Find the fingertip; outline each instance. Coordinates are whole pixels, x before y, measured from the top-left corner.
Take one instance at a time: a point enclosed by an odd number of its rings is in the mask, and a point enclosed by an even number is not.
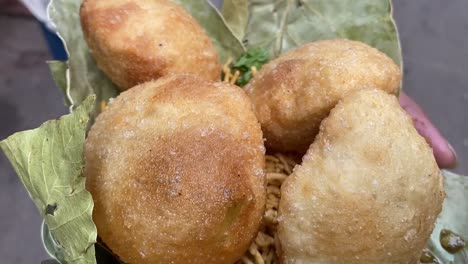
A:
[[[456,167],[457,165],[457,156],[456,152],[451,144],[447,142],[445,142],[444,146],[434,146],[433,150],[438,166],[442,169],[452,169]]]
[[[401,92],[399,99],[400,104],[409,114],[412,117],[414,126],[417,129],[421,136],[423,136],[431,147],[433,151],[434,156],[439,167],[449,169],[455,168],[457,165],[457,157],[456,152],[452,146],[448,142],[441,134],[439,130],[435,127],[425,114],[421,108],[409,97],[405,94]]]
[[[458,159],[457,154],[455,150],[451,144],[447,142],[448,148],[450,149],[452,158],[451,157],[451,161],[447,167],[448,168],[452,169],[457,167],[458,163]]]

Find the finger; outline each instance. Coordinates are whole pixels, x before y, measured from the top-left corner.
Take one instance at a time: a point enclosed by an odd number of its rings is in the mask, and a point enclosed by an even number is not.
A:
[[[457,157],[455,152],[453,148],[441,134],[438,130],[430,121],[419,105],[416,104],[412,99],[402,92],[399,98],[400,104],[409,114],[412,117],[415,127],[418,131],[427,141],[431,145],[436,160],[440,168],[454,168],[457,163]]]

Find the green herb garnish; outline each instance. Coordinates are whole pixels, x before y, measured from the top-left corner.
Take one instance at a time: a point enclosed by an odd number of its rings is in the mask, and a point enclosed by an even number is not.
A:
[[[267,49],[262,48],[254,48],[249,50],[240,57],[237,61],[233,62],[231,66],[233,72],[238,71],[240,72],[240,74],[236,81],[236,85],[241,87],[247,84],[253,76],[253,71],[259,70],[264,64],[268,62],[269,58],[269,54]]]

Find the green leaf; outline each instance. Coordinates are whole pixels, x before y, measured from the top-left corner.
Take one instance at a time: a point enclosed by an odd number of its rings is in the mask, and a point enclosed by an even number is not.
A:
[[[68,83],[67,85],[68,80],[67,79],[66,72],[68,68],[67,63],[62,61],[47,61],[53,79],[58,88],[60,88],[64,95],[65,104],[70,107],[72,103],[67,95],[67,89]]]
[[[57,244],[54,240],[46,223],[43,220],[41,227],[41,238],[45,249],[49,256],[54,258],[55,259],[64,259],[64,253],[61,247],[57,245]]]
[[[41,237],[45,248],[48,254],[55,259],[63,259],[63,253],[61,248],[57,244],[54,240],[48,228],[47,224],[43,221],[41,229]],[[120,263],[118,259],[106,248],[98,242],[94,245],[95,247],[95,251],[96,259],[97,263],[102,264],[111,264]]]
[[[90,95],[96,94],[96,107],[102,101],[106,101],[110,98],[115,97],[118,93],[116,87],[97,66],[84,39],[81,27],[79,13],[82,0],[52,0],[48,10],[50,19],[56,26],[57,32],[62,39],[69,55],[69,60],[60,64],[56,61],[49,64],[53,78],[58,85],[64,92],[66,98],[66,102],[73,108],[79,105]],[[97,113],[99,108],[95,107]]]
[[[392,5],[390,0],[281,0],[277,1],[265,0],[251,0],[250,5],[250,16],[243,42],[248,48],[255,47],[266,47],[274,57],[288,50],[312,41],[337,38],[346,38],[361,41],[373,46],[387,54],[398,64],[402,65],[401,49],[397,29],[392,16]]]
[[[242,39],[244,36],[248,21],[249,13],[249,0],[224,0],[221,11],[222,15],[225,19],[226,23],[231,30],[238,39]]]
[[[93,200],[90,194],[85,188],[85,179],[82,174],[83,162],[83,148],[86,130],[91,112],[93,108],[95,98],[92,96],[85,100],[74,112],[59,119],[46,122],[39,128],[17,133],[0,142],[0,146],[5,153],[41,214],[44,218],[53,240],[63,255],[58,256],[61,263],[96,263],[94,245],[96,241],[97,231],[92,219]]]
[[[245,50],[240,40],[236,38],[234,34],[228,26],[219,12],[209,0],[172,0],[184,7],[201,25],[203,27],[217,49],[222,64],[226,62],[230,58],[238,58]]]
[[[447,229],[465,238],[465,243],[468,236],[468,177],[457,175],[448,171],[443,171],[444,179],[444,188],[446,193],[446,197],[444,201],[442,212],[437,220],[436,225],[430,238],[429,247],[434,254],[444,263],[456,262],[453,263],[468,263],[467,255],[468,251],[465,247],[465,252],[461,251],[457,256],[451,254],[444,250],[440,243],[440,233],[442,229]],[[465,262],[455,261],[455,258],[464,258]]]

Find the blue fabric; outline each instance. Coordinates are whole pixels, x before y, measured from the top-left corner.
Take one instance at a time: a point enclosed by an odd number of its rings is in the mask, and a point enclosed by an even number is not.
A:
[[[61,60],[63,61],[68,59],[68,57],[61,39],[53,32],[48,29],[43,23],[40,23],[41,29],[48,46],[50,52],[54,60]]]

